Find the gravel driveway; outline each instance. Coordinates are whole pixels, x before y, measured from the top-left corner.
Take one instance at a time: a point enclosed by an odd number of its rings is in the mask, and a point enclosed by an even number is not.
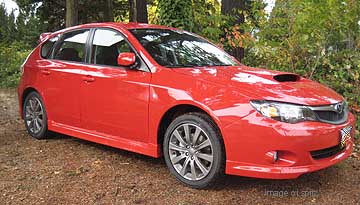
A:
[[[304,204],[360,204],[360,158],[352,157],[341,163],[327,169],[304,175],[294,180],[269,180],[230,176],[225,177],[224,181],[216,189],[206,190],[197,190],[186,187],[178,182],[169,174],[163,159],[156,159],[58,134],[46,140],[36,140],[29,137],[18,115],[16,93],[14,89],[0,90],[0,203],[5,204]]]

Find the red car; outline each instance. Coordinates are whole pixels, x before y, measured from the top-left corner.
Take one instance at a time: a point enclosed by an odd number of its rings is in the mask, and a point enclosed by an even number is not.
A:
[[[18,90],[20,112],[29,133],[32,137],[39,139],[45,138],[50,130],[87,140],[155,157],[163,156],[170,171],[178,180],[194,188],[202,188],[214,184],[225,174],[264,178],[283,179],[296,178],[302,174],[325,168],[346,159],[352,153],[355,117],[349,112],[344,98],[332,90],[320,84],[294,74],[248,67],[241,64],[222,50],[203,38],[185,31],[161,26],[144,24],[99,23],[76,26],[52,33],[46,33],[41,35],[39,44],[29,56],[22,67],[22,75]]]

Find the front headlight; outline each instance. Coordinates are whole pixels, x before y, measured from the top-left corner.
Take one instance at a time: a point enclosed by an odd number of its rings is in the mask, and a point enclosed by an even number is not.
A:
[[[284,103],[271,101],[261,100],[254,100],[250,101],[250,103],[256,110],[264,116],[273,119],[284,122],[291,123],[295,123],[303,121],[316,121],[317,119],[315,113],[307,107],[306,106]]]

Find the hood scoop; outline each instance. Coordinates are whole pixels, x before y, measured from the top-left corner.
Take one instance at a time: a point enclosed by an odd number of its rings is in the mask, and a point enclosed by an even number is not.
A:
[[[279,82],[295,82],[300,80],[300,76],[295,74],[281,74],[273,76],[273,79]]]

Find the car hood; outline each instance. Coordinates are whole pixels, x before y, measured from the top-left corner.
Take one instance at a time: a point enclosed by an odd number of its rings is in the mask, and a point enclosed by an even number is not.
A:
[[[331,89],[318,83],[301,77],[295,74],[288,73],[264,69],[255,68],[244,66],[215,66],[217,67],[185,68],[177,68],[172,70],[175,72],[191,76],[192,76],[196,79],[221,84],[236,90],[249,97],[249,99],[260,99],[277,101],[308,105],[320,105],[333,104],[344,100],[341,96]]]

